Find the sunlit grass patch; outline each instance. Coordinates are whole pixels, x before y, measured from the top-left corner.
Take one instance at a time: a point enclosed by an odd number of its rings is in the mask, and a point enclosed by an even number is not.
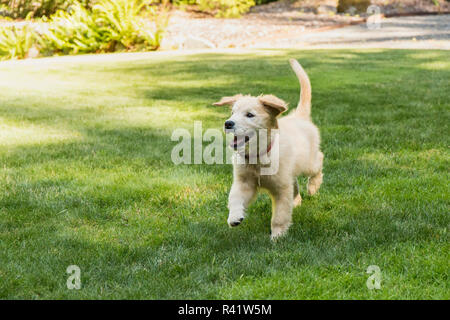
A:
[[[419,66],[422,68],[426,70],[442,70],[449,69],[450,65],[450,62],[446,61],[435,61],[431,62],[423,63]]]
[[[0,117],[0,146],[8,147],[30,145],[52,143],[58,143],[70,141],[75,141],[81,139],[82,137],[78,132],[60,128],[56,128],[28,123],[12,122]]]
[[[0,273],[0,298],[66,298],[137,299],[218,298],[391,299],[448,298],[449,155],[448,123],[450,92],[444,88],[450,81],[449,53],[444,51],[373,50],[248,50],[241,52],[128,54],[67,57],[0,63]],[[292,57],[299,59],[311,78],[313,90],[312,117],[321,130],[322,148],[325,155],[324,182],[318,196],[307,196],[305,178],[300,178],[303,204],[294,210],[293,224],[287,236],[276,243],[269,241],[271,204],[268,195],[260,195],[250,207],[245,221],[239,228],[231,229],[226,225],[228,192],[232,182],[232,165],[173,165],[170,156],[176,141],[171,140],[172,131],[182,127],[193,133],[194,121],[201,121],[203,129],[222,127],[230,109],[210,105],[224,95],[273,93],[286,100],[293,109],[298,100],[298,83],[287,62]],[[81,268],[82,290],[68,290],[66,268],[73,264]],[[369,290],[366,285],[369,265],[379,265],[382,275],[381,290]]]

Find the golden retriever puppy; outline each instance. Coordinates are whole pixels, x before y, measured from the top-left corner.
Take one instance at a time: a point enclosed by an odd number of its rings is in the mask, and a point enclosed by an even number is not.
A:
[[[290,59],[291,66],[300,82],[300,100],[296,109],[286,116],[278,118],[279,115],[287,110],[287,104],[282,100],[272,95],[263,95],[256,97],[239,94],[231,97],[224,97],[214,105],[218,106],[229,105],[232,109],[231,117],[225,122],[225,132],[234,134],[234,138],[231,142],[231,147],[238,151],[234,154],[234,179],[229,196],[228,210],[229,209],[228,223],[230,227],[238,226],[244,219],[246,209],[260,187],[268,191],[272,199],[271,240],[274,240],[286,233],[291,224],[293,207],[300,205],[301,199],[297,178],[300,174],[308,177],[308,192],[311,196],[316,193],[321,185],[323,176],[322,172],[323,154],[320,150],[320,136],[318,128],[313,124],[310,117],[311,103],[311,86],[307,74],[296,60]],[[262,139],[255,132],[265,131],[264,136],[268,146],[258,148],[255,156],[256,160],[251,164],[248,145],[252,140]],[[278,169],[271,174],[265,174],[261,171],[267,167],[267,163]],[[262,162],[265,157],[268,162]]]

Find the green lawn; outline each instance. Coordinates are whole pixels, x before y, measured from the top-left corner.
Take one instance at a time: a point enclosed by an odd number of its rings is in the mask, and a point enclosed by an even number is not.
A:
[[[214,299],[321,299],[379,299],[450,298],[449,179],[450,51],[373,50],[261,51],[240,53],[182,54],[136,54],[71,57],[0,63],[0,298],[59,299],[63,298]],[[286,237],[275,243],[269,240],[271,203],[267,195],[260,195],[248,211],[248,217],[241,226],[231,229],[227,226],[227,195],[232,182],[231,165],[173,165],[170,158],[171,148],[177,143],[169,141],[174,128],[183,127],[192,131],[194,120],[203,120],[203,128],[220,128],[228,115],[228,109],[210,106],[222,96],[238,93],[274,93],[295,107],[298,97],[298,83],[286,60],[291,57],[297,58],[309,73],[313,88],[313,119],[321,131],[325,156],[323,185],[318,195],[309,198],[305,193],[305,178],[301,179],[304,200],[301,207],[294,210],[294,223]],[[81,267],[81,290],[68,290],[66,267],[73,264]],[[368,290],[366,269],[371,265],[380,266],[382,278],[381,290]]]

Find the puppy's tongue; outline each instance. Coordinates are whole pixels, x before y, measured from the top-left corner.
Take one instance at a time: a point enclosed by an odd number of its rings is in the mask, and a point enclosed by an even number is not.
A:
[[[235,149],[236,149],[244,144],[246,140],[245,137],[246,136],[234,136],[234,139],[231,141],[230,146]]]

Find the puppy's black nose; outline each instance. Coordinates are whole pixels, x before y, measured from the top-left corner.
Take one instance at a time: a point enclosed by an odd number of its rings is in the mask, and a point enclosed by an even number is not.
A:
[[[235,124],[234,121],[228,120],[225,122],[225,129],[231,129],[233,128]]]

